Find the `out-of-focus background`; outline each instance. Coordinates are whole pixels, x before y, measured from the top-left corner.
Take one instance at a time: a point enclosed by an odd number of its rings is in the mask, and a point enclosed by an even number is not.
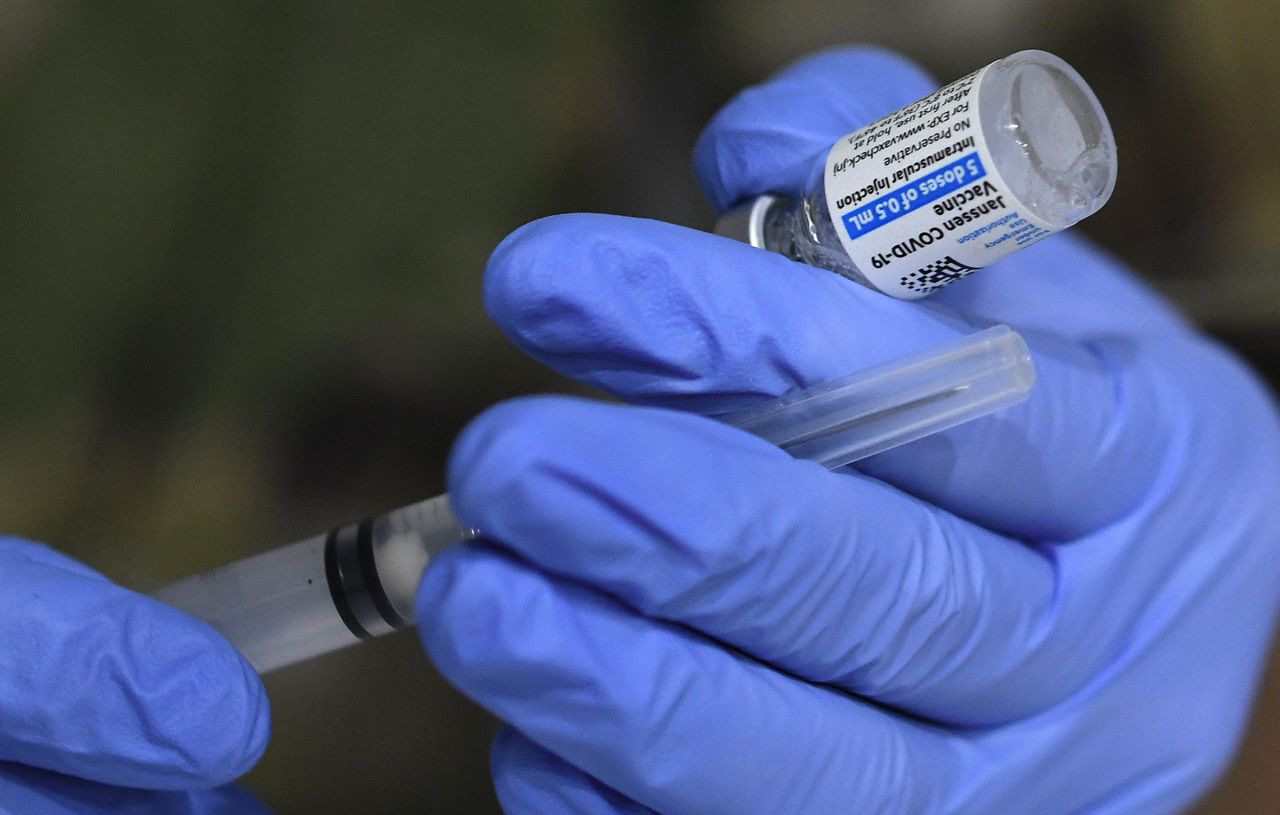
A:
[[[1123,168],[1113,201],[1082,229],[1117,251],[1200,322],[1247,354],[1274,382],[1280,377],[1280,151],[1279,12],[1272,0],[1113,0],[1047,4],[1036,0],[868,0],[863,2],[686,0],[380,3],[0,0],[0,529],[51,542],[128,585],[142,589],[440,491],[449,441],[471,415],[508,395],[573,388],[516,353],[483,315],[479,284],[487,253],[511,229],[540,215],[581,209],[648,216],[705,228],[712,220],[688,172],[688,152],[704,121],[736,90],[803,54],[834,43],[871,42],[901,49],[947,80],[1020,48],[1039,47],[1064,55],[1096,88],[1118,134]],[[415,812],[497,812],[487,777],[487,745],[496,725],[437,677],[409,633],[270,676],[276,726],[272,748],[246,783],[282,813]],[[1265,692],[1239,765],[1202,813],[1274,813],[1280,805],[1280,673]]]

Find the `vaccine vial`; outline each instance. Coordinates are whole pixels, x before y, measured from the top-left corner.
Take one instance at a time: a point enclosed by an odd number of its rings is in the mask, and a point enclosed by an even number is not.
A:
[[[1115,185],[1117,156],[1113,134],[1097,98],[1077,72],[1062,59],[1041,50],[1025,50],[995,62],[859,130],[842,137],[814,167],[802,197],[761,196],[733,208],[718,222],[717,232],[839,274],[902,300],[922,298],[1021,248],[1072,225],[1103,207]]]

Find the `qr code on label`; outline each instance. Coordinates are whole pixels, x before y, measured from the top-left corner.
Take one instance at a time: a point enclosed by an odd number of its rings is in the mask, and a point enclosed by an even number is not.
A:
[[[926,294],[933,292],[967,276],[981,267],[972,267],[958,261],[953,256],[947,256],[942,259],[925,266],[916,271],[900,277],[900,284],[911,291]]]

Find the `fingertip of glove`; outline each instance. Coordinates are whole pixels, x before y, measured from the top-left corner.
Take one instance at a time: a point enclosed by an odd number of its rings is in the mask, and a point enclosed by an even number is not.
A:
[[[777,75],[777,79],[785,80],[800,79],[811,80],[816,79],[836,87],[848,87],[850,82],[857,82],[859,90],[873,90],[877,97],[878,108],[888,108],[879,115],[886,114],[917,100],[937,88],[937,79],[917,62],[901,53],[878,45],[862,44],[837,46],[819,51],[793,62]]]
[[[669,254],[675,247],[692,249],[690,242],[715,238],[702,232],[645,219],[586,213],[572,213],[543,218],[517,229],[498,246],[487,263],[484,282],[484,303],[491,318],[518,347],[563,372],[575,375],[576,357],[612,353],[644,357],[640,350],[629,347],[619,333],[635,322],[663,316],[634,313],[639,307],[629,292],[640,287],[662,290]]]
[[[75,574],[88,579],[105,583],[110,582],[100,573],[43,543],[9,535],[0,535],[0,557],[17,557],[33,563],[38,563],[58,570]]]
[[[524,225],[507,236],[492,253],[486,266],[483,295],[486,308],[492,319],[522,348],[535,341],[530,332],[555,321],[568,303],[573,301],[581,280],[569,270],[576,265],[574,259],[583,253],[583,242],[597,243],[610,234],[604,216],[588,214],[566,214],[543,218]]]
[[[836,139],[924,96],[937,86],[932,76],[919,65],[898,53],[874,46],[856,45],[829,49],[801,59],[764,82],[743,90],[718,112],[696,142],[693,161],[695,174],[710,204],[720,213],[747,197],[768,192],[796,195],[807,180],[814,162]]]
[[[506,619],[505,608],[520,591],[520,581],[512,580],[504,556],[472,544],[463,544],[444,552],[426,571],[416,599],[419,636],[431,660],[446,678],[465,690],[475,678],[486,676],[486,669],[498,655],[507,653],[499,644],[505,640]]]
[[[485,410],[463,430],[454,444],[447,466],[447,484],[455,511],[468,524],[495,534],[502,530],[494,524],[494,508],[500,508],[509,513],[517,508],[533,485],[527,480],[530,474],[564,451],[577,450],[584,444],[583,435],[586,427],[599,421],[600,405],[586,400],[559,396],[535,396],[510,400]]]
[[[596,595],[578,587],[561,586],[549,575],[495,546],[478,541],[451,548],[428,569],[417,596],[419,635],[430,659],[447,681],[507,721],[512,714],[527,715],[540,697],[549,705],[555,704],[552,697],[568,682],[576,683],[584,698],[604,692],[595,683],[596,674],[583,668],[592,659],[593,645],[574,638],[575,615],[599,600]]]
[[[491,253],[486,265],[483,282],[483,298],[486,309],[492,318],[505,330],[509,315],[519,316],[525,305],[524,299],[518,296],[520,291],[528,287],[526,279],[536,268],[536,264],[530,264],[527,259],[529,255],[536,255],[541,246],[554,238],[559,216],[551,216],[524,224],[506,236]]]
[[[0,758],[16,758],[32,765],[109,784],[154,789],[212,788],[244,773],[263,754],[270,731],[269,710],[261,681],[240,654],[212,628],[150,598],[123,589],[95,573],[65,567],[41,548],[23,545],[6,553],[5,569],[22,597],[0,623],[0,640],[6,640],[14,665],[0,684],[10,716],[0,736]]]
[[[220,786],[244,775],[262,758],[271,735],[270,706],[260,677],[244,657],[221,636],[204,623],[144,597],[140,599],[157,607],[151,610],[153,628],[133,642],[133,675],[127,680],[142,703],[139,708],[150,713],[140,725],[150,738],[156,759],[176,789]]]
[[[577,541],[570,547],[562,536],[598,523],[597,531],[617,523],[629,526],[641,517],[633,504],[642,495],[681,493],[678,485],[713,466],[710,462],[767,458],[772,462],[789,461],[787,454],[757,437],[697,415],[668,410],[603,404],[573,397],[543,396],[512,400],[486,410],[461,432],[449,458],[447,478],[452,504],[459,517],[522,556],[554,569],[603,544]]]

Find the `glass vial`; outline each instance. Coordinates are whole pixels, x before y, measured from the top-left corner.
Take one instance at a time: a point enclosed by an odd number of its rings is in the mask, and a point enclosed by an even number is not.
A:
[[[1105,205],[1115,185],[1117,157],[1113,134],[1098,100],[1079,74],[1061,59],[1044,51],[1026,50],[993,63],[841,139],[815,167],[802,197],[794,199],[765,196],[740,204],[722,218],[715,231],[839,274],[897,298],[921,298],[1023,247],[1078,222]]]

